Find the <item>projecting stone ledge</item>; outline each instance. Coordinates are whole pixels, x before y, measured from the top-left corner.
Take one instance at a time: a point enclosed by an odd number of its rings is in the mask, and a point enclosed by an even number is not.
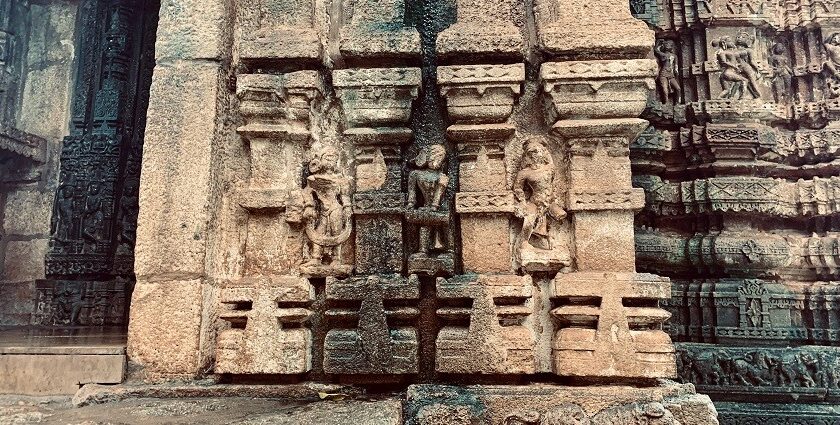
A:
[[[132,417],[139,412],[131,406],[157,406],[163,413],[157,418],[166,419],[176,411],[181,422],[214,424],[231,423],[224,415],[234,415],[239,423],[297,424],[301,423],[379,425],[393,424],[428,425],[614,425],[718,425],[717,413],[708,396],[695,394],[694,386],[659,380],[646,387],[614,386],[594,386],[584,387],[537,384],[525,386],[485,385],[462,386],[429,384],[409,386],[405,391],[386,395],[370,395],[358,387],[330,384],[244,385],[214,385],[210,383],[182,385],[150,385],[84,386],[73,399],[75,417],[86,418],[107,413],[117,418],[121,413]],[[224,404],[233,401],[230,408],[214,409],[212,417],[203,416],[203,406]],[[171,409],[190,402],[191,409]],[[269,407],[261,404],[270,401]]]
[[[4,124],[0,123],[0,159],[10,154],[28,159],[42,164],[46,158],[46,140],[40,137],[25,132]]]
[[[406,398],[405,423],[420,425],[468,425],[474,423],[475,418],[481,418],[479,423],[492,424],[524,424],[533,425],[578,424],[596,425],[619,424],[674,424],[690,425],[718,424],[716,411],[710,399],[704,395],[697,395],[692,385],[683,385],[668,381],[659,381],[658,385],[650,387],[606,386],[579,387],[543,385],[517,386],[470,386],[416,385],[409,387]]]

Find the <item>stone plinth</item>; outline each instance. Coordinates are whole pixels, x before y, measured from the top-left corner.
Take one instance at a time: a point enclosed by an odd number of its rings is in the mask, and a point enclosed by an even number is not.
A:
[[[631,378],[672,378],[676,376],[674,349],[669,336],[662,329],[662,324],[671,316],[668,312],[658,307],[659,300],[670,297],[669,279],[653,275],[624,273],[571,273],[557,276],[551,288],[555,307],[551,312],[559,325],[553,343],[554,372],[559,375],[580,377],[589,376]]]
[[[501,424],[674,424],[717,424],[715,408],[707,396],[696,394],[692,386],[675,384],[669,381],[661,381],[656,386],[644,388],[621,386],[568,387],[545,385],[517,386],[473,386],[461,387],[437,385],[416,385],[409,387],[406,401],[407,423],[422,425],[468,425],[479,419],[482,423]]]
[[[418,357],[419,339],[416,327],[412,326],[419,314],[419,309],[404,305],[416,303],[420,294],[419,281],[415,278],[406,279],[399,276],[372,276],[353,278],[344,280],[328,279],[326,289],[328,302],[334,304],[325,314],[334,324],[326,335],[324,353],[324,369],[326,373],[351,375],[362,374],[415,374],[419,371]]]
[[[448,279],[438,278],[436,287],[438,299],[452,301],[471,300],[471,307],[451,306],[438,308],[437,315],[445,321],[452,324],[443,327],[438,334],[436,345],[436,370],[441,373],[462,374],[531,374],[536,372],[536,352],[534,332],[526,322],[530,323],[530,316],[535,313],[531,276],[480,276],[461,276]]]
[[[312,332],[304,326],[312,313],[308,308],[314,297],[314,289],[306,279],[293,277],[266,278],[243,280],[226,284],[221,291],[221,307],[219,317],[228,324],[219,332],[216,343],[216,373],[247,374],[298,374],[306,372],[311,368]]]

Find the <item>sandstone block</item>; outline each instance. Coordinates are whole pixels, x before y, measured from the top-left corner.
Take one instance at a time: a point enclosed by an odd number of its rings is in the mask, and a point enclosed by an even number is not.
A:
[[[156,68],[151,90],[151,99],[149,107],[149,120],[146,128],[139,199],[141,207],[138,218],[135,271],[138,276],[172,272],[200,274],[204,272],[205,247],[208,235],[208,221],[211,213],[208,207],[217,194],[213,183],[214,147],[219,142],[216,132],[217,105],[221,80],[219,67],[212,63],[180,63],[169,66],[160,65]]]
[[[16,282],[33,281],[37,279],[43,279],[45,275],[44,259],[48,249],[48,242],[46,238],[26,241],[9,241],[6,246],[5,251],[5,257],[3,265],[3,280],[11,282]]]
[[[239,374],[298,374],[306,372],[311,368],[311,352],[312,338],[311,331],[303,324],[310,319],[311,312],[307,307],[314,297],[314,289],[307,279],[283,276],[236,281],[226,284],[221,291],[222,308],[218,317],[224,322],[217,336],[215,372]]]
[[[129,362],[142,366],[141,377],[152,380],[167,377],[172,378],[197,376],[204,364],[200,354],[201,346],[204,280],[197,280],[152,282],[139,279],[133,291],[130,312],[127,353]]]
[[[445,326],[439,332],[436,343],[436,370],[443,373],[466,374],[526,374],[536,372],[535,334],[526,323],[534,312],[532,277],[475,275],[454,277],[449,279],[438,278],[436,287],[438,298],[444,300],[472,300],[471,307],[443,307],[438,309],[438,316],[448,321],[458,323],[468,323],[467,327],[456,324]]]
[[[197,60],[208,59],[219,60],[228,54],[229,46],[228,38],[231,25],[231,4],[222,0],[162,0],[158,27],[165,30],[158,32],[155,49],[155,54],[158,61],[165,60]],[[152,95],[153,102],[156,97]]]

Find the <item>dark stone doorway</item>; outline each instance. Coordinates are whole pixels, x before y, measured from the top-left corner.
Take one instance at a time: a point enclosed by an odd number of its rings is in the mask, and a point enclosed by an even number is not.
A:
[[[50,246],[45,262],[47,279],[37,282],[37,300],[31,324],[49,326],[114,326],[124,328],[127,324],[129,302],[134,279],[133,268],[142,149],[151,80],[154,66],[154,47],[160,0],[84,0],[79,7],[77,51],[78,63],[75,81],[70,134],[64,139],[61,153],[59,178],[52,215]]]

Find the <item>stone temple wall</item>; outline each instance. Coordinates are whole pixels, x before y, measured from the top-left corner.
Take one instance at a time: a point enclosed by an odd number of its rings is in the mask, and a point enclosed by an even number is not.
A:
[[[452,423],[457,415],[482,415],[493,423],[555,423],[551,416],[608,421],[714,423],[714,411],[706,398],[659,380],[677,376],[674,347],[661,325],[670,315],[657,304],[671,295],[669,279],[635,271],[633,215],[644,206],[644,190],[631,186],[630,142],[649,125],[641,118],[657,69],[650,55],[654,32],[632,16],[626,1],[543,0],[539,1],[267,0],[243,2],[191,0],[162,2],[143,156],[135,269],[137,280],[131,303],[128,351],[133,378],[149,380],[191,379],[211,373],[228,382],[322,381],[367,384],[509,384],[543,382],[544,386],[416,387],[408,392],[418,423]],[[561,383],[609,385],[630,382],[641,388],[601,386],[578,400],[574,388],[552,386]]]
[[[673,315],[667,329],[677,344],[677,361],[681,378],[714,398],[725,423],[836,423],[840,418],[834,408],[840,395],[838,334],[838,274],[837,167],[840,45],[840,4],[833,1],[643,1],[631,1],[635,16],[645,19],[658,32],[655,52],[659,65],[656,96],[652,96],[644,115],[652,124],[631,146],[635,186],[645,188],[647,203],[637,218],[636,241],[637,264],[641,270],[671,277],[673,297],[664,304]]]
[[[48,249],[52,204],[58,177],[58,156],[62,139],[69,132],[70,106],[75,60],[77,2],[71,1],[33,2],[17,0],[0,0],[0,325],[28,324],[36,303],[36,281],[45,277],[44,259]]]

